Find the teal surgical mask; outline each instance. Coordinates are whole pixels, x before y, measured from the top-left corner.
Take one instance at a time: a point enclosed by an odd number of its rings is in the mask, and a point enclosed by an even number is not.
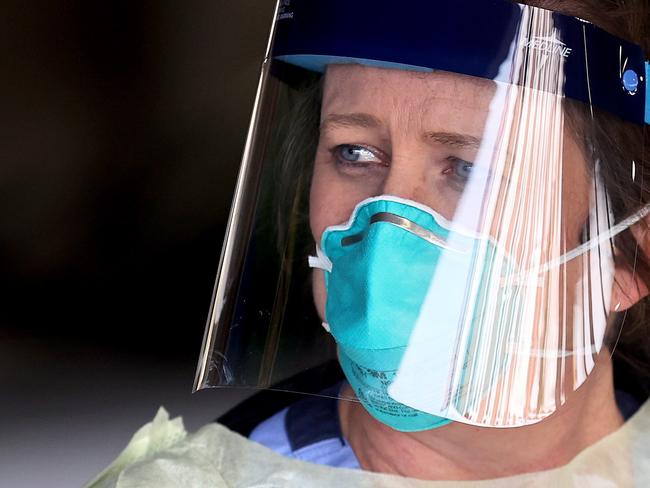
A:
[[[310,260],[311,266],[324,268],[327,292],[326,325],[338,344],[339,359],[344,372],[360,401],[375,418],[399,431],[417,431],[435,428],[448,424],[450,419],[426,413],[396,401],[387,391],[393,382],[434,275],[440,272],[440,261],[444,258],[444,267],[456,271],[473,267],[488,275],[492,272],[491,264],[498,261],[500,270],[511,272],[512,267],[504,253],[499,252],[491,240],[468,232],[454,231],[446,219],[431,209],[417,203],[393,197],[384,196],[367,200],[358,206],[348,224],[330,227],[325,231],[317,257]],[[467,289],[467,277],[461,272],[453,272],[445,279],[450,290]],[[440,320],[440,341],[455,341],[452,328],[445,321],[445,311],[441,309]],[[464,305],[465,296],[452,294],[447,300],[453,310]],[[458,301],[456,308],[449,302]]]

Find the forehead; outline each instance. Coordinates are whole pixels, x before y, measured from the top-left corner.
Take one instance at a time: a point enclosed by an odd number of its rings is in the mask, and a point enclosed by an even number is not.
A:
[[[487,112],[496,89],[495,83],[489,80],[445,72],[424,73],[411,71],[370,67],[358,65],[333,65],[328,68],[325,79],[323,99],[323,114],[345,112],[352,112],[360,110],[386,116],[391,112],[418,110],[422,115],[440,115],[444,114],[448,117],[454,114],[466,117]]]

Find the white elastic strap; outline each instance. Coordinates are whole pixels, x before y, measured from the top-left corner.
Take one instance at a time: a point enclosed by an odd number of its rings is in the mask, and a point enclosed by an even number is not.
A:
[[[562,265],[599,246],[604,242],[613,238],[617,235],[630,227],[645,217],[650,213],[650,203],[638,211],[609,229],[563,255],[542,265],[539,269],[531,270],[522,274],[527,275],[529,272],[535,275],[543,273]]]
[[[559,350],[549,351],[541,349],[537,349],[527,350],[512,343],[507,344],[507,352],[512,355],[537,358],[553,359],[564,358],[574,356],[597,355],[599,352],[598,346],[594,345],[578,348],[574,350]]]
[[[316,246],[316,250],[317,256],[308,256],[308,263],[310,268],[315,268],[322,269],[331,273],[332,269],[332,263],[329,258],[325,255],[320,246]]]

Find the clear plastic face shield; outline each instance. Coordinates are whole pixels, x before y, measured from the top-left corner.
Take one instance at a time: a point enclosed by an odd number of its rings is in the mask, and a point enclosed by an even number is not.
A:
[[[612,36],[582,20],[506,1],[408,2],[399,6],[374,2],[286,0],[279,3],[230,218],[195,387],[242,386],[265,388],[336,358],[358,398],[373,416],[401,431],[423,430],[454,421],[483,426],[510,427],[536,423],[556,411],[595,369],[600,354],[610,354],[623,323],[623,308],[615,291],[621,268],[633,273],[634,260],[625,259],[618,241],[634,239],[631,227],[648,214],[639,186],[644,149],[647,65],[640,48]],[[630,148],[614,135],[624,131]]]

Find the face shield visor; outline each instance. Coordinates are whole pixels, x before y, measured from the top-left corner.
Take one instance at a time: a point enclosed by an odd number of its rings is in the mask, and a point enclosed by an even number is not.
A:
[[[600,354],[610,354],[623,324],[624,308],[615,287],[621,268],[634,277],[634,225],[648,214],[640,184],[644,180],[647,64],[641,49],[582,20],[502,0],[441,3],[413,1],[405,3],[286,0],[279,2],[225,238],[220,267],[194,388],[233,386],[265,388],[331,360],[338,360],[359,401],[378,419],[400,430],[421,430],[454,421],[483,426],[510,427],[536,423],[556,411],[595,369]]]

